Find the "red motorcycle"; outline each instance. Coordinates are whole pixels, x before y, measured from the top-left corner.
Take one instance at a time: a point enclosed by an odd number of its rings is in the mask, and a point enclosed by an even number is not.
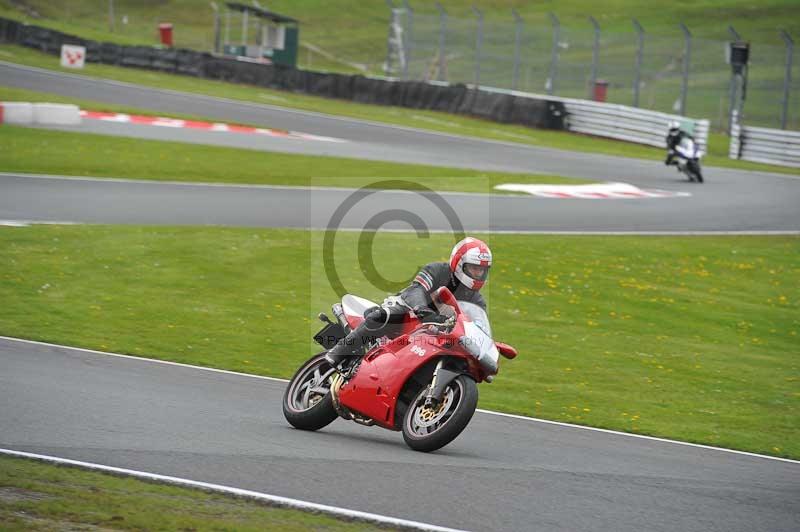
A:
[[[371,345],[363,357],[352,357],[337,371],[324,360],[325,351],[312,357],[301,366],[289,383],[283,398],[283,411],[288,422],[300,430],[319,430],[339,417],[369,426],[376,425],[403,433],[405,442],[414,450],[428,452],[446,446],[463,431],[473,416],[478,400],[477,382],[492,381],[498,370],[499,355],[512,360],[517,354],[513,346],[493,341],[486,311],[471,303],[457,301],[448,288],[440,288],[431,295],[442,322],[430,323],[410,313],[405,314],[401,335],[391,340],[384,338]],[[330,349],[363,321],[365,312],[377,306],[368,300],[347,294],[332,308],[338,322],[333,322],[322,313],[319,317],[327,325],[313,338],[326,349]]]

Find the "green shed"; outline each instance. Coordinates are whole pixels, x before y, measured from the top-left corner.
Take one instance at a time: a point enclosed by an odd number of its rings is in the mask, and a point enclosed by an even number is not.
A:
[[[296,19],[258,7],[229,1],[225,15],[224,35],[222,51],[225,55],[236,55],[258,60],[269,59],[273,64],[295,67],[297,63],[299,40],[299,23]]]

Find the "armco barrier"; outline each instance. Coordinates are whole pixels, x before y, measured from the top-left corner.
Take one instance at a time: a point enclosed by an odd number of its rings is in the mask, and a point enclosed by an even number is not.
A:
[[[751,127],[734,124],[732,128],[729,151],[729,158],[800,168],[800,132],[794,132],[783,130],[755,127]]]
[[[531,126],[565,130],[664,148],[666,147],[666,135],[671,124],[677,122],[686,127],[688,121],[691,125],[692,133],[702,151],[707,151],[710,122],[705,119],[696,119],[616,104],[525,93],[492,88],[482,88],[482,92],[512,96],[516,99],[513,114],[507,118],[513,123],[519,123]],[[541,111],[540,102],[547,102],[550,107],[541,117],[535,114]],[[531,110],[521,111],[526,107],[521,101],[533,102]],[[550,125],[538,125],[550,118],[555,122]],[[529,123],[523,119],[531,116],[532,112],[534,117]],[[563,119],[558,116],[562,112],[566,115]]]
[[[707,151],[709,129],[710,125],[708,120],[690,119],[690,118],[616,104],[610,104],[583,100],[563,99],[568,116],[567,130],[588,134],[612,138],[659,147],[666,147],[665,138],[671,123],[691,121],[694,126],[693,135],[701,150]]]

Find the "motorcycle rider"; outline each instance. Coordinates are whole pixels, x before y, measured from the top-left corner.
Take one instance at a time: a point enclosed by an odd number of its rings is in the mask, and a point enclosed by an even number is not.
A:
[[[689,134],[682,130],[678,122],[671,122],[666,138],[666,142],[668,151],[664,164],[668,166],[674,164],[674,158],[676,154],[676,149],[682,139],[687,137],[692,138]]]
[[[428,321],[441,321],[434,307],[430,294],[441,287],[447,287],[459,301],[467,301],[486,309],[486,303],[479,291],[485,285],[492,262],[492,254],[488,246],[482,241],[468,236],[456,244],[451,253],[449,262],[432,262],[423,267],[409,286],[394,297],[389,297],[381,306],[368,310],[365,314],[365,321],[352,331],[326,354],[326,359],[332,366],[337,367],[349,356],[362,356],[366,347],[382,336],[392,338],[397,336],[402,326],[403,319],[410,310],[419,318]]]

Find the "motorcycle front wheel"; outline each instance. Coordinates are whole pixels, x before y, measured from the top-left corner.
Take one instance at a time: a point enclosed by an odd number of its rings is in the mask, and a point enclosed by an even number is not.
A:
[[[407,445],[416,451],[429,452],[439,449],[452,441],[465,429],[472,417],[477,406],[478,394],[476,382],[466,375],[459,375],[449,384],[444,393],[441,403],[435,407],[429,407],[419,404],[427,392],[427,387],[422,388],[408,408],[405,414],[402,429],[403,436]]]
[[[283,412],[286,419],[291,425],[298,429],[312,431],[321,429],[336,419],[338,415],[334,407],[330,391],[330,379],[336,372],[324,358],[325,351],[312,357],[301,366],[289,383],[283,396]]]
[[[695,161],[690,161],[688,165],[688,171],[694,175],[694,179],[698,182],[702,183],[704,181],[702,175],[699,163]]]

